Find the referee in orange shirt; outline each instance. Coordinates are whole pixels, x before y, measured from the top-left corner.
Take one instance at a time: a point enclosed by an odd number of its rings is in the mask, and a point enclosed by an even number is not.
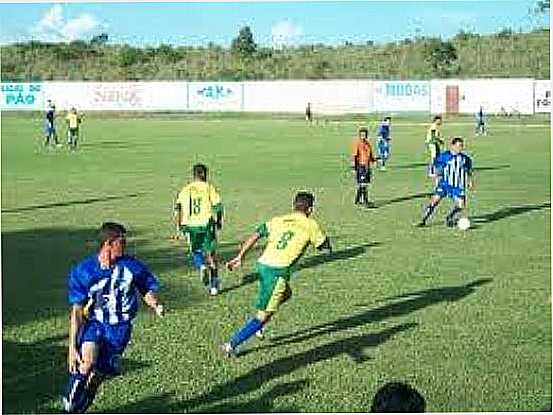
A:
[[[358,187],[355,199],[355,205],[364,205],[368,207],[376,207],[369,199],[367,188],[371,178],[371,164],[376,161],[372,147],[368,139],[368,129],[363,127],[358,130],[358,136],[354,140],[352,148],[352,169],[354,169],[356,173],[356,178]]]

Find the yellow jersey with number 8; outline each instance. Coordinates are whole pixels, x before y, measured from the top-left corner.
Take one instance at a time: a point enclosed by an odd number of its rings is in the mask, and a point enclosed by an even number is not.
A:
[[[295,212],[287,215],[276,217],[258,227],[256,232],[262,237],[267,237],[268,241],[264,251],[258,262],[267,266],[280,268],[292,266],[302,255],[310,243],[317,248],[325,241],[326,237],[315,220],[307,217],[306,215],[300,212]]]
[[[221,203],[221,199],[214,186],[209,183],[198,180],[191,183],[185,186],[178,195],[176,203],[181,205],[181,221],[180,225],[195,226],[207,226],[213,215],[213,208],[217,205]]]

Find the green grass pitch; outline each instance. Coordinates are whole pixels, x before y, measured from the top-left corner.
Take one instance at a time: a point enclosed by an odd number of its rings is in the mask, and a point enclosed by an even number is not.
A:
[[[121,221],[130,229],[129,251],[147,263],[160,278],[168,315],[160,321],[142,307],[124,360],[125,374],[103,384],[91,412],[367,412],[376,389],[389,380],[407,381],[425,395],[428,411],[531,411],[551,409],[550,119],[492,120],[490,137],[474,138],[472,118],[451,118],[444,121],[445,135],[462,134],[475,163],[475,188],[470,192],[469,212],[473,228],[465,232],[444,227],[448,203],[443,203],[429,228],[417,229],[412,226],[419,218],[432,185],[425,176],[424,140],[427,117],[394,118],[392,155],[387,172],[375,171],[371,193],[379,208],[369,210],[353,206],[354,179],[349,167],[349,149],[358,121],[345,119],[322,126],[307,127],[299,118],[189,116],[132,118],[95,115],[84,120],[84,140],[77,152],[41,148],[41,115],[2,115],[2,387],[4,413],[57,412],[66,379],[66,355],[69,307],[66,302],[66,278],[69,268],[91,251],[95,231],[103,220]],[[191,164],[205,161],[226,205],[226,222],[220,237],[220,255],[227,260],[236,253],[237,245],[265,219],[289,211],[295,191],[305,189],[316,193],[316,217],[335,243],[335,254],[329,258],[310,249],[292,280],[293,296],[269,325],[265,341],[253,339],[242,348],[244,354],[236,360],[224,360],[217,349],[252,312],[256,291],[254,263],[261,250],[253,251],[239,273],[222,272],[223,294],[209,299],[187,257],[185,243],[168,240],[174,229],[171,220],[173,196],[189,178]]]

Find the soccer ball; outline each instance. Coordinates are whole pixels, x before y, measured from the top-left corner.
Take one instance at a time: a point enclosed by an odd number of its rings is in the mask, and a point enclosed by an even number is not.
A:
[[[464,231],[470,228],[470,221],[468,218],[464,217],[463,217],[459,219],[457,225],[459,229]]]

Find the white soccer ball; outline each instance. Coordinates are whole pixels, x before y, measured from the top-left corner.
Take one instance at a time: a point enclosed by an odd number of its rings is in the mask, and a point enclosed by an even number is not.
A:
[[[469,229],[471,224],[469,219],[465,217],[463,217],[459,219],[457,225],[459,229],[464,231],[468,229]]]
[[[212,296],[216,296],[218,293],[218,289],[216,287],[212,287],[211,289],[210,287],[210,295]]]

